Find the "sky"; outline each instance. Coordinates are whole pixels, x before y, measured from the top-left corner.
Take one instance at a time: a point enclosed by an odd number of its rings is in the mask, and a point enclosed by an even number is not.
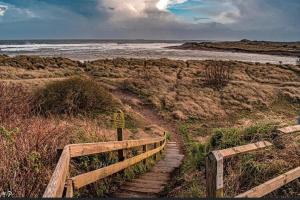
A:
[[[143,39],[166,40],[238,40],[242,39],[280,41],[300,41],[300,0],[0,0],[0,39]]]

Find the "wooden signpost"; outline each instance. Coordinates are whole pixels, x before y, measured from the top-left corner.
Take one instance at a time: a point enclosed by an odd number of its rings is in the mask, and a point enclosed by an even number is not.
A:
[[[114,114],[114,125],[117,130],[117,137],[118,141],[122,141],[123,139],[123,130],[125,127],[125,118],[124,114],[121,110],[115,113]],[[119,161],[123,161],[125,158],[124,154],[124,150],[118,150],[118,155]]]

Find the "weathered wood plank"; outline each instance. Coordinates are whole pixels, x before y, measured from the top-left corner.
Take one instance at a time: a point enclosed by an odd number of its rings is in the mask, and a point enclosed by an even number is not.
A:
[[[286,134],[290,133],[299,132],[300,132],[300,125],[296,125],[294,126],[284,127],[277,130],[279,131]]]
[[[223,197],[223,171],[223,159],[222,155],[219,154],[219,152],[220,151],[210,152],[206,159],[206,191],[207,197],[212,197],[214,198],[219,197]]]
[[[122,148],[121,150],[118,150],[118,161],[123,161],[125,158],[125,152]],[[118,141],[123,141],[123,130],[122,128],[118,128],[117,131],[117,135]]]
[[[222,158],[226,158],[234,156],[238,154],[247,153],[261,149],[265,148],[273,145],[270,142],[266,141],[260,141],[260,142],[244,145],[236,147],[220,150],[218,150],[219,154],[220,154],[224,157]]]
[[[94,154],[107,152],[119,150],[132,148],[155,143],[165,140],[164,136],[159,138],[150,139],[138,140],[128,140],[122,141],[104,142],[96,143],[76,144],[68,145],[70,149],[70,154],[71,158],[82,156],[90,155]]]
[[[162,186],[158,188],[150,188],[136,187],[132,187],[124,185],[122,188],[122,190],[136,192],[145,193],[152,194],[156,194],[162,191],[164,187],[165,186]]]
[[[72,198],[73,196],[73,191],[74,193],[73,188],[73,183],[72,179],[68,179],[66,182],[66,198]]]
[[[248,191],[237,196],[235,197],[238,198],[259,198],[264,196],[281,187],[289,183],[294,180],[298,179],[300,176],[300,167],[298,167],[294,169],[281,175],[262,184]]]
[[[207,195],[209,197],[223,197],[223,169],[223,162],[225,158],[228,158],[239,154],[246,153],[258,150],[273,145],[269,142],[265,141],[261,141],[261,142],[254,143],[246,145],[240,146],[235,147],[221,150],[217,150],[212,152],[207,156],[206,161],[206,175]]]
[[[74,185],[74,189],[78,189],[84,186],[92,183],[109,176],[129,167],[153,155],[154,155],[163,149],[166,143],[164,142],[165,143],[161,146],[157,148],[141,154],[139,155],[114,164],[100,169],[96,170],[83,174],[77,176],[72,178]]]
[[[45,198],[62,197],[66,180],[69,172],[69,168],[70,156],[69,147],[65,147],[62,153],[54,172],[46,189],[43,195],[44,199]]]
[[[147,152],[148,150],[148,146],[147,145],[143,145],[143,153]],[[144,165],[147,165],[147,159],[146,159],[143,161]]]

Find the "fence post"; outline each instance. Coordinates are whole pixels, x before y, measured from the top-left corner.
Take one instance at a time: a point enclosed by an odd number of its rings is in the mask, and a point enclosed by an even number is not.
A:
[[[72,179],[68,179],[66,182],[66,198],[72,198],[73,196],[74,191],[73,184],[73,180]]]
[[[147,152],[148,150],[148,146],[147,145],[143,145],[143,153]],[[143,164],[146,165],[147,165],[147,159],[144,159]]]
[[[154,154],[154,159],[156,162],[157,158],[157,154]],[[154,143],[154,149],[158,148],[157,147],[157,143]]]
[[[123,141],[123,129],[121,128],[117,128],[117,133],[118,141]],[[118,159],[119,161],[123,161],[125,158],[124,154],[124,150],[118,150]]]
[[[207,197],[211,198],[222,197],[224,196],[223,185],[223,157],[218,151],[214,151],[209,153],[209,154],[206,158],[206,189]]]

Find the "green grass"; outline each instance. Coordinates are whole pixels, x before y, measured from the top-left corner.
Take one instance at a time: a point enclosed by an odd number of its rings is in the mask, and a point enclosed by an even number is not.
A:
[[[193,136],[204,135],[208,133],[206,129],[199,128],[193,123],[179,125],[179,131],[184,140],[186,152],[184,161],[174,182],[166,193],[170,192],[172,187],[173,188],[181,184],[182,188],[176,195],[180,197],[205,197],[205,159],[208,153],[213,150],[228,148],[262,140],[274,140],[272,133],[276,129],[276,124],[272,123],[259,123],[247,128],[218,128],[212,130],[212,134],[209,141],[205,144],[200,143],[193,140]],[[259,164],[249,157],[243,160],[241,169],[244,173],[243,176],[249,176],[246,180],[250,179],[251,174],[264,169],[266,172],[271,169],[264,163]],[[261,180],[253,180],[255,183]],[[205,130],[205,134],[200,132]]]
[[[224,128],[214,129],[213,134],[210,139],[209,144],[212,149],[223,149],[242,145],[263,140],[267,140],[271,141],[274,139],[274,135],[272,134],[276,129],[276,124],[272,123],[258,123],[246,128]]]
[[[112,191],[116,190],[119,186],[125,182],[135,178],[135,177],[148,171],[155,165],[156,161],[152,158],[148,158],[146,164],[141,162],[122,171],[116,174],[98,181],[80,189],[80,190],[75,191],[75,197],[105,197],[109,195]],[[76,168],[80,169],[80,173],[83,173],[98,169],[118,162],[117,154],[111,152],[109,153],[105,153],[97,155],[90,156],[86,156],[75,159],[75,163],[73,161],[73,166],[76,162]],[[138,152],[134,149],[127,153],[135,156]],[[157,153],[157,161],[162,157]],[[73,170],[72,173],[79,173],[77,172]]]

